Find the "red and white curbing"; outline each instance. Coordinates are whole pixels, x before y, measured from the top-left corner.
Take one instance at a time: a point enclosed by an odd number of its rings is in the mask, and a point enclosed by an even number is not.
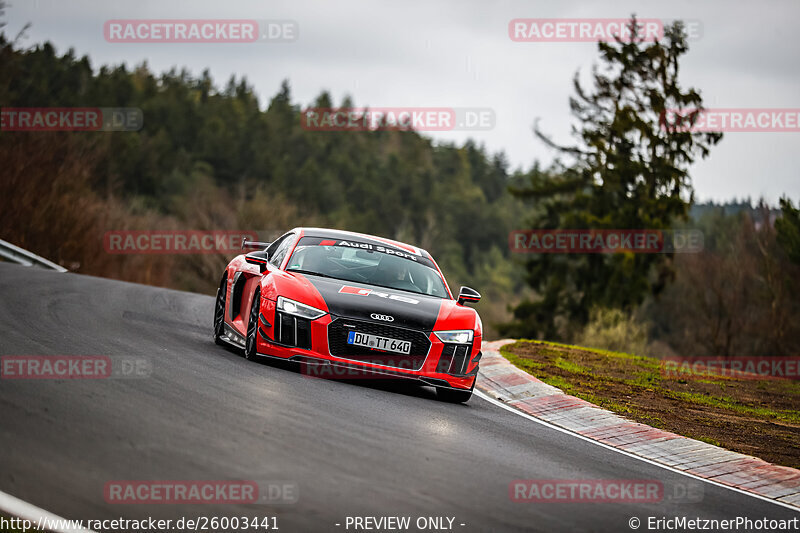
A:
[[[604,444],[681,471],[800,508],[800,470],[772,464],[763,460],[628,420],[623,417],[578,398],[566,394],[559,389],[541,381],[510,363],[499,353],[500,347],[515,341],[502,340],[484,343],[477,388],[486,394],[537,418]]]

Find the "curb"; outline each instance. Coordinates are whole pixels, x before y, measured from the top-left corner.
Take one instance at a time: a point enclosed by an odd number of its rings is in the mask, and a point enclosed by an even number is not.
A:
[[[484,393],[529,415],[598,442],[683,472],[786,504],[800,509],[800,470],[770,463],[761,459],[728,450],[630,420],[579,398],[568,395],[559,389],[543,382],[513,365],[499,353],[500,347],[516,341],[509,339],[482,343],[483,352],[476,387]]]

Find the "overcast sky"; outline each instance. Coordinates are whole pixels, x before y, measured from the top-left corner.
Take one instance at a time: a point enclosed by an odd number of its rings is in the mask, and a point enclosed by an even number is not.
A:
[[[93,65],[125,63],[130,66],[146,61],[157,73],[178,65],[198,74],[208,67],[218,85],[223,85],[232,74],[246,77],[258,93],[262,107],[278,90],[282,79],[290,80],[294,102],[307,105],[323,90],[329,91],[337,104],[348,94],[357,106],[490,107],[496,111],[496,126],[488,131],[430,133],[433,138],[461,142],[471,137],[492,152],[504,151],[514,167],[529,168],[535,159],[548,164],[555,155],[532,136],[532,124],[538,116],[542,128],[560,142],[569,141],[571,79],[576,71],[587,73],[598,56],[593,43],[516,43],[508,37],[508,22],[516,18],[619,18],[635,12],[640,18],[689,19],[702,23],[702,35],[691,43],[689,53],[682,59],[682,85],[699,88],[708,108],[800,108],[800,40],[797,35],[800,12],[799,1],[562,1],[322,1],[251,1],[159,0],[118,1],[10,0],[7,33],[13,35],[27,22],[32,23],[24,46],[50,40],[63,53],[69,46],[91,58]],[[695,164],[692,173],[698,199],[764,198],[773,203],[784,194],[800,200],[800,133],[727,133],[708,159]],[[205,44],[153,44],[107,43],[102,26],[107,19],[290,19],[299,24],[299,38],[291,43]]]

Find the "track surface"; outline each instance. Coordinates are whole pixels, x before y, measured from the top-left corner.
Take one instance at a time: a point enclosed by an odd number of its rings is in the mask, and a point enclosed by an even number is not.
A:
[[[71,274],[64,274],[0,263],[0,355],[100,355],[145,357],[154,363],[151,377],[132,380],[0,380],[0,490],[59,515],[77,519],[220,516],[277,516],[281,531],[345,531],[345,516],[455,516],[455,531],[629,531],[628,518],[688,516],[706,518],[794,518],[800,513],[739,493],[688,478],[528,421],[476,397],[464,406],[437,402],[433,389],[380,382],[347,382],[307,378],[289,366],[247,362],[234,351],[215,346],[210,336],[213,301],[211,297]],[[110,480],[149,480],[222,479],[282,480],[298,483],[299,502],[289,505],[115,505],[104,502],[103,487]],[[692,504],[669,498],[659,503],[571,503],[549,504],[515,503],[509,499],[509,482],[518,479],[563,479],[660,479],[666,488],[701,485],[702,499]]]

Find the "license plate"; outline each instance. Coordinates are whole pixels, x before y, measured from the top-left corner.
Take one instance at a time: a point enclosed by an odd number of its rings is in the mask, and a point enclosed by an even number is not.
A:
[[[409,354],[411,350],[411,341],[403,341],[379,336],[355,332],[352,331],[348,333],[347,344],[404,354]]]

